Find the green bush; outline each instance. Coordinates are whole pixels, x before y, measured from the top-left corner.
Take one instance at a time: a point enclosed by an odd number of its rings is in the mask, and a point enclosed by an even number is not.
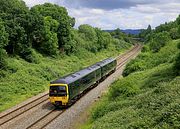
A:
[[[116,82],[112,88],[111,88],[109,92],[110,92],[110,96],[109,98],[113,100],[114,99],[120,96],[125,97],[129,97],[133,96],[138,93],[139,89],[139,88],[136,82],[132,82],[135,81],[130,79],[128,80],[123,79],[121,80]]]
[[[27,62],[34,63],[38,64],[40,61],[40,57],[42,57],[42,55],[38,54],[34,49],[28,48],[27,50],[23,52],[23,50],[21,53],[21,57],[27,61]]]
[[[170,36],[174,39],[178,38],[177,32],[179,29],[180,18],[179,16],[175,22],[166,23],[159,26],[153,31],[150,26],[139,35],[145,38],[146,41],[151,41],[143,47],[142,52],[138,57],[130,62],[126,67],[123,73],[126,77],[117,81],[113,83],[107,95],[103,96],[99,103],[93,108],[91,115],[90,124],[86,127],[93,129],[134,129],[153,129],[151,128],[160,129],[179,129],[180,127],[180,77],[175,73],[180,71],[180,56],[179,49],[177,49],[178,40],[169,42],[170,40]],[[180,43],[178,46],[180,48]]]
[[[7,54],[5,50],[0,48],[0,70],[8,68],[7,67],[7,61],[5,59],[7,56]]]
[[[142,52],[149,52],[150,50],[150,49],[148,45],[144,45],[141,51]]]
[[[173,75],[173,77],[170,75],[173,74],[173,69],[172,65],[167,64],[163,64],[155,68],[132,74],[125,78],[121,79],[114,83],[110,89],[110,92],[105,96],[102,99],[93,109],[91,114],[91,128],[94,129],[109,128],[107,129],[132,128],[180,128],[180,113],[179,115],[180,109],[180,103],[179,99],[180,95],[179,93],[180,83],[180,78]],[[125,94],[116,94],[118,90],[122,87],[129,87],[129,85],[136,87],[135,89],[138,89],[136,93],[130,96]],[[154,80],[163,78],[165,76],[165,79],[157,82],[153,82]],[[152,82],[148,87],[146,82]],[[170,76],[167,76],[169,72]],[[154,88],[153,85],[157,85]],[[115,94],[115,99],[114,95],[111,94]],[[112,89],[116,89],[116,91]]]
[[[175,69],[178,75],[180,75],[180,53],[179,53],[176,59],[175,65]]]
[[[126,65],[125,71],[124,69],[123,74],[123,76],[127,76],[131,73],[135,72],[136,71],[140,71],[145,69],[145,65],[144,61],[132,60]]]
[[[179,53],[176,58],[174,67],[176,71],[177,74],[180,75],[180,51]],[[180,41],[177,46],[179,49],[180,50]]]
[[[157,33],[152,39],[150,42],[149,46],[152,51],[154,52],[158,52],[159,51],[161,47],[165,46],[170,40],[170,37],[168,32],[164,31],[164,32]]]
[[[126,66],[125,70],[123,72],[123,76],[126,76],[130,74],[131,73],[138,71],[140,71],[152,68],[159,65],[163,63],[171,63],[175,61],[176,57],[176,56],[178,53],[177,45],[179,41],[180,40],[175,40],[177,41],[174,41],[170,43],[169,43],[165,46],[160,49],[159,52],[155,53],[150,52],[152,51],[143,52],[135,59],[129,62]]]

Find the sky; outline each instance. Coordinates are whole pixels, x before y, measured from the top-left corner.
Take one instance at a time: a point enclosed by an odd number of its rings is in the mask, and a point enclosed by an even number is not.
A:
[[[57,4],[61,6],[66,7],[70,16],[75,18],[76,19],[76,23],[75,27],[77,28],[79,25],[84,24],[88,24],[92,26],[100,28],[104,30],[114,29],[118,28],[123,29],[141,29],[146,28],[149,24],[154,28],[157,26],[166,22],[172,21],[176,19],[180,13],[180,0],[23,0],[26,2],[27,6],[31,7],[38,4],[42,4],[46,2]]]

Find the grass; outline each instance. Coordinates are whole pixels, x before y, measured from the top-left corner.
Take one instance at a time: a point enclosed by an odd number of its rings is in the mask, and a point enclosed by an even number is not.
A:
[[[8,57],[7,61],[8,63],[8,70],[6,71],[0,71],[0,111],[3,111],[27,99],[28,98],[38,94],[47,90],[48,90],[48,85],[50,81],[58,78],[70,73],[81,69],[84,67],[88,66],[105,58],[113,56],[117,56],[117,55],[125,50],[126,49],[122,49],[118,51],[113,49],[107,49],[95,54],[92,53],[82,49],[82,50],[70,56],[61,56],[56,58],[44,57],[36,52],[36,56],[38,57],[38,62],[37,64],[33,63],[29,63],[18,57],[14,58]]]
[[[141,129],[139,128],[147,129],[151,128],[160,129],[176,129],[180,128],[180,81],[180,76],[176,76],[174,69],[174,58],[178,52],[176,46],[178,41],[173,41],[166,46],[161,49],[160,52],[156,53],[156,58],[153,52],[149,55],[154,58],[152,59],[146,60],[145,64],[153,67],[144,67],[144,69],[138,70],[131,72],[128,76],[113,83],[106,95],[102,97],[98,104],[94,106],[91,110],[91,115],[88,122],[86,124],[82,125],[83,129],[127,129],[132,128]],[[138,61],[144,61],[144,58],[139,58]],[[169,51],[176,51],[174,53]],[[164,55],[168,55],[165,58]],[[171,58],[171,61],[167,60]],[[157,61],[159,63],[153,63]],[[140,56],[144,54],[143,52]]]

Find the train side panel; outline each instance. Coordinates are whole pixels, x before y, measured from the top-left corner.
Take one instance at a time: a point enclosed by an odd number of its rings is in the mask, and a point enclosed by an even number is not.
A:
[[[100,75],[101,77],[99,70],[97,69],[98,70],[94,71],[87,75],[68,85],[69,87],[69,98],[71,99],[75,97],[80,94],[88,88],[95,83],[96,83],[97,80],[101,78]],[[97,73],[99,74],[96,74]]]
[[[104,64],[101,68],[103,78],[104,77],[110,73],[111,72],[115,70],[116,68],[117,63],[116,60],[113,60],[113,61],[105,65]]]

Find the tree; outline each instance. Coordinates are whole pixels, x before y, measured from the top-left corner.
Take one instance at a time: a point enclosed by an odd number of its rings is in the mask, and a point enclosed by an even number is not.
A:
[[[94,53],[96,53],[98,51],[99,45],[98,43],[97,45],[98,39],[97,34],[95,29],[91,26],[86,24],[82,25],[81,25],[77,28],[79,28],[79,32],[81,36],[86,42],[86,49]]]
[[[97,40],[97,35],[95,29],[89,25],[85,24],[81,25],[78,27],[80,33],[83,33],[85,36],[86,40],[91,41],[95,43],[96,43],[98,39]]]
[[[162,47],[166,45],[166,43],[170,41],[170,37],[168,32],[161,32],[156,34],[155,34],[153,38],[151,40],[149,45],[151,50],[154,52],[158,52],[160,49]]]
[[[172,28],[169,33],[170,33],[171,38],[174,39],[178,39],[180,37],[180,33],[178,33],[178,28]]]
[[[13,15],[14,17],[20,15],[18,14],[23,14],[28,12],[28,7],[26,6],[24,1],[20,0],[0,0],[0,6],[1,4],[0,9],[0,13],[4,13]]]
[[[6,45],[6,50],[9,54],[20,55],[23,53],[21,52],[26,50],[29,45],[27,39],[27,35],[25,29],[27,25],[26,25],[24,21],[26,21],[26,13],[27,15],[29,11],[27,7],[23,1],[19,0],[1,0],[0,3],[1,5],[0,10],[1,14],[0,16],[3,21],[4,21],[4,25],[8,34],[9,34],[9,41],[7,47]]]
[[[6,29],[9,35],[9,42],[6,48],[6,49],[9,54],[18,55],[28,47],[29,47],[27,40],[27,34],[25,32],[24,28],[20,26],[16,20],[6,20]]]
[[[114,30],[115,34],[116,35],[120,35],[121,34],[121,30],[118,28]]]
[[[71,27],[74,27],[75,25],[75,18],[73,17],[74,18],[70,18],[70,23]]]
[[[37,5],[31,8],[31,12],[37,15],[40,15],[44,17],[49,16],[50,16],[58,22],[59,22],[59,25],[56,34],[57,32],[58,42],[58,47],[61,51],[68,50],[69,46],[67,49],[66,47],[68,43],[72,40],[71,35],[71,26],[73,26],[75,21],[74,20],[76,19],[72,19],[68,14],[67,10],[63,7],[58,6],[58,5],[47,3],[46,3],[42,5]]]
[[[112,36],[111,38],[111,36],[108,32],[104,32],[101,30],[97,28],[95,28],[97,37],[98,38],[97,43],[97,48],[99,52],[101,49],[105,49],[109,46],[107,45],[110,44]]]
[[[8,34],[5,30],[4,24],[0,18],[0,69],[4,69],[6,66],[5,55],[6,57],[6,50],[5,52],[4,48],[8,43]]]
[[[42,37],[43,37],[42,41],[37,45],[39,45],[37,49],[39,49],[40,52],[49,56],[52,56],[57,54],[58,50],[58,40],[56,32],[58,28],[59,24],[56,20],[52,19],[52,17],[48,16],[46,17],[44,17],[44,26],[41,33],[42,33]]]
[[[153,34],[152,35],[152,30],[151,25],[148,25],[147,29],[141,31],[141,33],[139,35],[140,38],[143,38],[146,43],[150,41]]]
[[[8,43],[8,34],[5,29],[4,24],[4,23],[0,18],[0,48],[3,49]]]
[[[125,35],[122,31],[121,33],[121,30],[119,28],[115,29],[115,30],[111,32],[112,37],[122,40],[124,39]]]
[[[147,27],[146,33],[151,33],[152,30],[151,25],[148,25],[148,29]]]

